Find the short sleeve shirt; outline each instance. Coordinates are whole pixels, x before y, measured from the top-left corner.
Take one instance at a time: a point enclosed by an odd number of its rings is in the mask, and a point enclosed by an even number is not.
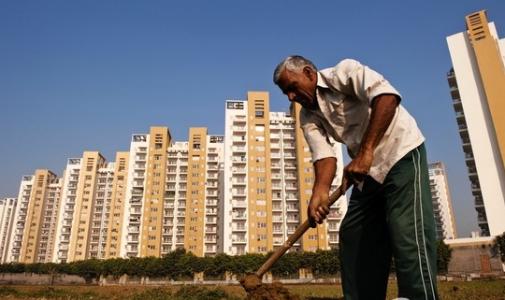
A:
[[[317,88],[316,92],[319,109],[313,110],[302,108],[300,116],[300,123],[312,153],[313,162],[328,157],[336,157],[330,142],[330,137],[347,146],[349,154],[352,158],[358,154],[363,136],[368,126],[371,114],[371,104],[373,99],[382,94],[394,94],[401,100],[401,95],[382,75],[355,60],[345,59],[334,67],[325,69],[318,72]],[[414,119],[400,103],[397,108],[394,116],[383,137],[374,151],[374,159],[369,174],[373,178],[380,183],[382,183],[390,169],[407,153],[423,143],[424,138]]]

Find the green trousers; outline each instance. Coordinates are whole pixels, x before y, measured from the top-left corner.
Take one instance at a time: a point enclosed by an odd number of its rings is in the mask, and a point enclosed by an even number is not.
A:
[[[436,283],[436,247],[435,226],[426,157],[425,146],[422,144],[399,160],[389,172],[384,182],[380,184],[368,176],[361,191],[355,187],[352,192],[347,212],[340,228],[340,251],[342,282],[345,300],[360,300],[385,299],[391,260],[394,257],[398,286],[398,296],[412,300],[421,300],[438,299]]]

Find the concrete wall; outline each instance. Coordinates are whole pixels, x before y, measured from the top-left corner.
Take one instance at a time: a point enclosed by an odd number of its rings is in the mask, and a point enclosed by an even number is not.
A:
[[[449,274],[468,274],[493,275],[503,275],[504,273],[503,265],[500,260],[499,256],[494,257],[491,250],[492,240],[491,238],[479,238],[475,239],[457,239],[450,242],[447,239],[446,242],[452,250],[452,257],[448,269]]]
[[[63,285],[82,284],[86,284],[86,281],[81,277],[75,275],[57,274],[53,275],[45,274],[21,273],[4,273],[0,275],[0,284],[27,285]]]

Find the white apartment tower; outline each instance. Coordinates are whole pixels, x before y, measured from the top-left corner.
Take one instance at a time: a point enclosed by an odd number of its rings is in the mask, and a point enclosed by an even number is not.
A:
[[[0,263],[7,263],[7,256],[8,246],[12,230],[12,227],[14,223],[14,217],[17,200],[16,198],[2,198],[0,201]]]
[[[486,11],[480,11],[466,16],[467,30],[447,37],[447,41],[453,67],[447,75],[453,103],[469,176],[478,222],[482,236],[495,236],[505,232],[505,224],[503,220],[505,213],[505,68],[505,39],[499,39],[494,22],[488,23]]]
[[[436,228],[437,239],[454,239],[457,237],[456,224],[452,205],[452,201],[448,183],[446,170],[444,164],[441,162],[438,162],[429,164],[429,174],[431,194],[433,202],[434,213]]]

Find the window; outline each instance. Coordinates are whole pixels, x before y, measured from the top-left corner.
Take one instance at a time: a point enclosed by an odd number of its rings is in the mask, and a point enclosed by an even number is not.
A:
[[[244,103],[242,102],[227,102],[227,109],[243,109],[244,105]]]
[[[255,131],[258,132],[264,132],[265,128],[265,126],[263,125],[255,125]]]

